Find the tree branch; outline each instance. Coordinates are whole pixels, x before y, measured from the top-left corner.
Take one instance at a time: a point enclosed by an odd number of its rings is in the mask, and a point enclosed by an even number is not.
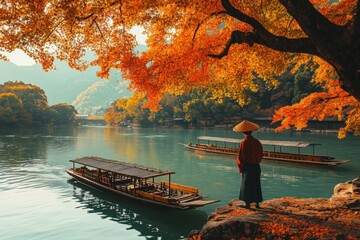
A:
[[[108,44],[103,34],[99,25],[96,20],[96,16],[95,19],[93,21],[95,24],[100,33],[101,36],[107,46],[108,46]]]
[[[253,44],[259,44],[270,48],[279,51],[286,52],[299,53],[303,53],[315,55],[318,55],[318,53],[308,38],[290,39],[283,37],[274,36],[274,35],[270,38],[265,39],[260,35],[256,33],[250,32],[233,31],[230,38],[226,44],[224,49],[221,53],[217,54],[210,54],[207,56],[220,59],[228,54],[228,52],[231,46],[236,43],[239,44],[245,43],[249,45],[249,46],[253,46]]]
[[[215,12],[214,12],[210,14],[199,23],[193,35],[192,41],[193,40],[194,40],[196,36],[196,34],[201,25],[208,19],[213,16],[216,16],[217,15],[226,13],[226,11],[217,11]]]
[[[282,5],[286,8],[290,15],[294,17],[304,32],[312,39],[319,40],[327,37],[329,33],[334,34],[338,31],[342,29],[342,27],[333,23],[318,11],[317,11],[309,0],[279,0]]]
[[[260,22],[237,9],[231,4],[229,0],[222,0],[222,4],[225,9],[227,14],[243,22],[248,24],[254,28],[254,32],[249,32],[233,31],[231,37],[226,44],[224,50],[219,54],[209,54],[210,57],[219,58],[226,56],[229,50],[231,45],[236,43],[239,44],[246,43],[250,46],[256,43],[279,51],[288,52],[303,53],[315,55],[319,54],[312,42],[307,38],[291,39],[284,37],[275,35],[269,32]]]
[[[237,9],[231,4],[229,0],[221,0],[222,4],[228,15],[229,15],[239,20],[252,26],[257,31],[262,32],[265,34],[270,34],[262,25],[262,24],[255,19]]]
[[[93,13],[90,14],[84,17],[80,17],[76,16],[75,18],[79,21],[81,21],[86,20],[90,18],[95,14]]]
[[[55,25],[55,27],[53,27],[51,31],[47,34],[44,40],[42,41],[43,43],[47,41],[47,40],[57,28],[61,23],[65,21],[65,19],[62,19],[60,22]]]
[[[236,38],[237,33],[235,32],[240,32],[237,34],[241,35],[243,33],[239,31],[234,31],[231,36],[231,37],[227,42],[223,51],[219,54],[208,54],[209,57],[220,59],[227,55],[231,46],[231,45],[236,43],[236,40],[237,36]]]
[[[111,2],[108,7],[104,7],[100,8],[99,9],[97,13],[100,13],[109,7],[111,7],[117,4],[118,4],[123,2],[120,0],[116,0],[112,2]],[[92,17],[95,13],[95,12],[91,13],[89,15],[82,17],[76,16],[75,18],[79,21],[83,21],[88,19]]]

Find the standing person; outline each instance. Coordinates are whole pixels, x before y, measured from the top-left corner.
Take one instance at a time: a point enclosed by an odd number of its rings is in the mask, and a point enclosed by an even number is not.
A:
[[[244,120],[233,128],[233,131],[238,132],[242,132],[245,138],[240,144],[239,151],[237,157],[237,163],[239,170],[242,175],[242,181],[241,183],[239,199],[244,201],[246,205],[246,208],[250,208],[250,204],[254,202],[256,203],[256,208],[260,208],[259,203],[263,200],[261,188],[260,178],[261,172],[260,163],[262,159],[263,153],[262,143],[251,135],[252,131],[255,131],[259,129],[259,125],[246,120]]]

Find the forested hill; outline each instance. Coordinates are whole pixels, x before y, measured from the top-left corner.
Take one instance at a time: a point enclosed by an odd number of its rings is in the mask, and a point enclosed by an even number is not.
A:
[[[120,75],[119,78],[121,80],[115,80],[119,74],[113,74],[115,75],[108,80],[100,80],[94,83],[85,90],[78,95],[75,100],[71,103],[75,108],[79,112],[91,115],[95,115],[102,116],[104,113],[119,96],[127,98],[131,96],[131,93],[127,89],[127,83],[122,80]]]
[[[77,110],[81,112],[89,111],[103,107],[105,108],[109,106],[109,102],[113,101],[121,97],[128,97],[132,94],[127,89],[127,82],[124,82],[120,74],[112,74],[109,80],[99,79],[96,75],[97,68],[93,67],[87,70],[82,72],[72,69],[64,62],[56,62],[56,70],[45,72],[42,70],[40,65],[26,66],[18,66],[10,62],[0,61],[0,84],[10,81],[21,81],[25,83],[33,84],[38,86],[44,90],[48,98],[49,105],[53,105],[59,103],[63,103],[74,104]],[[89,97],[89,93],[94,95]]]

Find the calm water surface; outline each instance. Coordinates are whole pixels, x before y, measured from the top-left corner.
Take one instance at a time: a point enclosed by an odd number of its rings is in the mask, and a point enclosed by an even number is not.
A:
[[[196,153],[187,150],[178,143],[194,142],[197,136],[203,135],[227,137],[241,136],[229,130],[213,130],[209,129],[195,130],[142,129],[95,127],[85,127],[57,128],[50,130],[0,130],[0,239],[60,239],[137,239],[183,239],[193,229],[201,228],[209,214],[217,207],[225,204],[229,201],[238,197],[241,178],[238,172],[234,157]],[[115,199],[108,195],[86,187],[71,179],[64,171],[72,166],[70,159],[91,155],[114,159],[175,171],[171,181],[183,184],[198,187],[202,195],[207,195],[211,199],[221,199],[220,203],[209,205],[195,210],[181,211],[169,211],[153,208],[126,200]],[[334,156],[338,159],[350,159],[352,162],[335,167],[319,167],[269,162],[262,162],[262,183],[264,199],[276,198],[285,196],[308,197],[331,197],[334,186],[338,183],[353,179],[360,174],[360,137],[350,136],[344,140],[338,140],[336,134],[328,134],[255,132],[254,136],[260,139],[307,141],[321,143],[315,153]]]

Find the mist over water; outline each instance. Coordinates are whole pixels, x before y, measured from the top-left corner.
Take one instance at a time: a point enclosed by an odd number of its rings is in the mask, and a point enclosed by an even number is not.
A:
[[[200,228],[205,223],[207,216],[219,206],[227,204],[231,200],[238,197],[241,178],[237,169],[235,156],[226,156],[193,152],[186,149],[178,143],[196,142],[197,136],[203,135],[223,137],[243,137],[229,130],[202,129],[198,130],[176,129],[138,129],[82,126],[84,127],[44,129],[12,129],[0,130],[0,231],[1,239],[180,239],[186,237],[191,230]],[[118,199],[80,184],[64,172],[73,165],[68,160],[84,156],[96,156],[129,162],[177,172],[172,177],[172,182],[198,187],[201,194],[222,201],[195,210],[183,211],[172,211],[155,208],[128,200]],[[286,196],[305,197],[331,197],[335,184],[351,180],[360,175],[360,137],[349,136],[344,140],[338,140],[336,134],[320,134],[287,132],[279,133],[261,131],[253,133],[256,138],[270,140],[308,141],[323,144],[315,148],[316,154],[333,156],[339,159],[348,159],[352,162],[334,167],[323,167],[265,161],[261,163],[262,173],[261,177],[264,200]]]

